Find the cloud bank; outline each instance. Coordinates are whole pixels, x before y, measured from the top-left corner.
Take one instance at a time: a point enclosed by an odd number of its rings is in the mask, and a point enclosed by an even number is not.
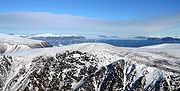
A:
[[[144,34],[151,34],[155,33],[168,32],[177,27],[180,26],[180,14],[177,14],[166,16],[153,17],[141,20],[118,20],[98,19],[80,16],[76,16],[65,14],[57,14],[45,12],[13,12],[11,13],[0,13],[0,30],[1,32],[5,31],[14,32],[25,32],[23,33],[30,32],[47,32],[68,33],[72,33],[77,34],[75,33],[81,34],[85,33],[98,34],[122,34],[126,35],[137,34],[141,35]]]

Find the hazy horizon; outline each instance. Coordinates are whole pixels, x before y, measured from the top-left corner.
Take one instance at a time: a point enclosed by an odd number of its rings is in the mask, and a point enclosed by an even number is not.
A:
[[[89,35],[126,35],[149,36],[180,36],[180,5],[179,7],[180,1],[178,0],[139,0],[135,1],[127,0],[89,0],[91,1],[83,0],[40,0],[30,0],[32,1],[16,0],[11,1],[9,0],[1,0],[0,7],[0,32],[8,34],[10,33],[17,34],[40,34],[44,33],[61,34],[66,34]]]

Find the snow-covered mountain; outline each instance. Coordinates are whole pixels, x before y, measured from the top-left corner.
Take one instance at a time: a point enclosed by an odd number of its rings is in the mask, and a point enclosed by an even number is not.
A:
[[[176,50],[170,48],[168,51],[164,50],[170,47],[157,48],[149,47],[143,48],[134,48],[116,47],[111,45],[100,43],[85,43],[83,44],[79,44],[60,47],[44,48],[34,49],[22,51],[18,51],[13,53],[7,53],[2,56],[0,60],[0,87],[2,91],[66,91],[118,91],[180,91],[180,51],[179,47],[176,47]],[[170,45],[166,44],[166,46],[179,46],[180,44]]]
[[[20,37],[17,37],[12,35],[2,34],[0,32],[0,54],[6,52],[11,52],[15,51],[28,49],[33,48],[39,48],[50,47],[52,46],[48,43],[43,41],[38,40],[34,40]]]
[[[110,39],[123,40],[145,40],[149,37],[148,36],[144,36],[130,35],[104,35],[102,34],[98,35],[92,34],[89,34],[85,35],[80,35],[86,38],[87,39],[100,39],[98,40],[103,39]]]
[[[56,34],[44,33],[46,34],[42,34],[30,35],[13,35],[16,36],[30,39],[40,39],[49,38],[47,39],[53,38],[66,39],[85,39],[85,37],[73,34],[69,35],[64,35],[60,34],[62,35],[58,34],[60,35]]]
[[[81,37],[79,36],[74,34],[70,35],[60,35],[54,34],[47,33],[43,34],[39,34],[31,36],[29,37]]]
[[[13,35],[16,36],[26,38],[31,38],[29,39],[34,38],[69,38],[74,39],[72,38],[81,39],[114,39],[129,40],[145,40],[149,37],[147,36],[143,36],[129,35],[122,35],[116,36],[110,35],[112,36],[102,35],[90,35],[92,34],[88,35],[90,34],[86,35],[78,35],[72,34],[68,35],[62,34],[57,34],[46,33],[42,34],[30,35]]]

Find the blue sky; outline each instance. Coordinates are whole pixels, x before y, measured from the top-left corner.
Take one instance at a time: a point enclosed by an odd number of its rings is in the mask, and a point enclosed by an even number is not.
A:
[[[24,34],[43,33],[48,33],[69,34],[94,34],[117,35],[141,35],[164,36],[180,36],[180,0],[0,0],[0,32],[7,33],[18,33]]]

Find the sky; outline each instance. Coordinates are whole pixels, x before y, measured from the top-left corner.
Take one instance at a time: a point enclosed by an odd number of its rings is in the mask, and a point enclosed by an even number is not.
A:
[[[83,35],[81,34],[110,35],[139,35],[162,36],[180,36],[180,0],[0,0],[0,32],[3,33],[28,34],[44,33],[63,34],[76,34]]]

